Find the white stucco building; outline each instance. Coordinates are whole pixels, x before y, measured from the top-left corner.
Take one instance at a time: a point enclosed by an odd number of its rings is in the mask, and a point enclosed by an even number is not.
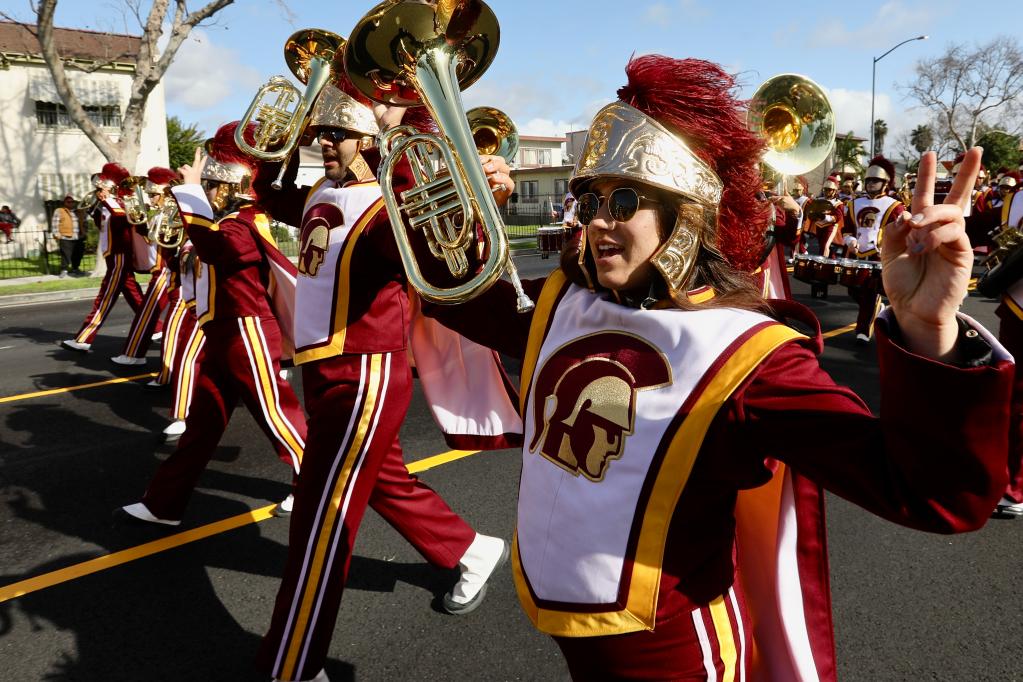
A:
[[[0,245],[0,256],[21,255],[35,251],[47,217],[44,202],[61,199],[67,192],[79,198],[91,190],[90,175],[99,171],[106,160],[92,142],[70,121],[43,60],[35,36],[22,24],[0,21],[0,204],[9,205],[22,220],[14,245]],[[68,65],[68,73],[73,88],[92,119],[115,137],[128,101],[140,39],[134,36],[55,28],[56,47]],[[134,166],[127,164],[133,173],[144,174],[150,167],[169,163],[164,92],[162,83],[149,95],[141,141],[141,152]],[[98,64],[105,64],[91,74],[74,67],[88,68]]]

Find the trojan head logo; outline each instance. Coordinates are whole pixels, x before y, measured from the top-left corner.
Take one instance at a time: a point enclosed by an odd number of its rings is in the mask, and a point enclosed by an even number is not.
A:
[[[301,231],[301,247],[299,255],[298,269],[300,273],[315,277],[325,258],[329,243],[329,233],[330,229],[343,225],[344,219],[342,212],[335,204],[317,204],[306,212]]]
[[[634,432],[637,392],[666,386],[672,382],[671,367],[662,353],[649,343],[635,336],[619,332],[601,332],[577,339],[557,349],[546,361],[538,373],[533,388],[533,438],[529,445],[529,452],[537,452],[563,469],[593,481],[602,480],[611,461],[622,457],[626,438]]]
[[[858,212],[856,217],[857,223],[860,227],[871,229],[875,227],[876,223],[879,218],[879,209],[872,206],[866,206]]]

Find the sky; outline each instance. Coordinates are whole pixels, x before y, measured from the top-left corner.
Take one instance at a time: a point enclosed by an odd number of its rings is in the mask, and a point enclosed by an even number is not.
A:
[[[902,0],[850,3],[838,12],[835,3],[716,2],[712,0],[489,0],[501,27],[500,47],[491,68],[462,95],[466,106],[492,105],[508,112],[524,135],[563,135],[570,130],[584,129],[597,109],[616,98],[616,89],[625,83],[624,67],[631,55],[658,53],[674,57],[696,57],[716,62],[737,75],[747,98],[770,76],[786,72],[806,75],[824,87],[836,112],[837,131],[869,136],[872,60],[907,38],[928,34],[929,40],[909,42],[877,62],[875,117],[887,121],[889,132],[886,152],[893,157],[896,138],[929,118],[895,86],[911,81],[916,60],[939,56],[950,43],[982,44],[1023,24],[1023,4],[1001,4],[996,11],[966,2]],[[215,20],[193,31],[165,78],[167,112],[210,133],[221,123],[241,117],[260,84],[275,73],[290,76],[283,58],[283,42],[295,30],[317,26],[346,36],[374,3],[360,0],[240,0],[217,14]],[[88,3],[65,0],[57,7],[57,26],[132,33],[141,32],[134,17],[125,17],[120,0],[103,0]],[[21,19],[32,19],[27,0],[0,0],[0,8]]]

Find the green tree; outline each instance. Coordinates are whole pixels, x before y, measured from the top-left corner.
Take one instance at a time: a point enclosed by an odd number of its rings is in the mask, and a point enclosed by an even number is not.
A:
[[[919,125],[912,130],[910,137],[910,142],[915,150],[921,154],[929,150],[933,149],[934,141],[934,134],[930,127],[926,125]]]
[[[197,129],[196,124],[190,124],[186,127],[175,115],[167,118],[168,151],[170,168],[176,169],[185,164],[191,163],[194,159],[195,146],[201,145],[205,139],[205,134]]]
[[[835,150],[834,154],[835,164],[841,172],[845,172],[847,166],[853,168],[857,174],[864,170],[862,159],[866,154],[861,141],[853,137],[852,130],[843,136],[837,136],[835,142]]]
[[[888,132],[888,127],[886,123],[883,119],[876,119],[873,124],[874,134],[874,148],[871,154],[875,156],[883,153],[885,138]]]
[[[977,144],[983,147],[982,161],[989,170],[994,171],[1001,167],[1007,167],[1014,170],[1020,162],[1020,136],[1011,134],[998,130],[987,130],[977,139]]]

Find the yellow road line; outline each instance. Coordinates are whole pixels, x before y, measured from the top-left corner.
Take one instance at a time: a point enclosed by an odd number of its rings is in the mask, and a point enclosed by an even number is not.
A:
[[[822,333],[822,338],[826,339],[829,338],[846,333],[855,329],[856,325],[857,324],[854,323],[838,328]]]
[[[157,540],[109,554],[8,585],[0,588],[0,604],[27,594],[121,565],[254,523],[258,523],[272,517],[272,511],[276,505],[268,505],[233,517],[161,538]],[[455,450],[419,460],[408,465],[409,472],[417,473],[476,454],[480,451]]]
[[[53,389],[4,397],[0,398],[0,403],[12,402],[86,389],[134,381],[149,378],[153,378],[157,376],[157,372],[150,373],[126,377],[120,377],[112,379],[73,386]]]

